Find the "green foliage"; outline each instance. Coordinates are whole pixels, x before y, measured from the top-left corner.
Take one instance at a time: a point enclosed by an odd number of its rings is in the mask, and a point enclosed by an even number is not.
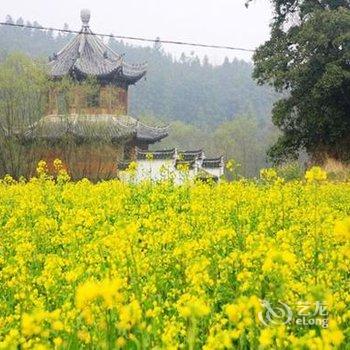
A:
[[[170,132],[168,137],[162,141],[161,145],[155,145],[154,147],[158,148],[161,147],[166,148],[170,148],[177,147],[184,150],[192,150],[204,148],[207,150],[209,145],[212,141],[213,136],[213,132],[207,132],[200,128],[180,121],[174,121],[170,123]]]
[[[219,126],[215,133],[215,146],[225,154],[227,158],[233,158],[241,165],[240,172],[242,175],[251,176],[255,175],[259,170],[262,167],[266,166],[266,146],[261,138],[263,136],[259,130],[257,119],[247,116],[239,116],[233,120],[222,124]]]
[[[47,81],[44,66],[21,54],[16,53],[8,56],[0,66],[0,123],[3,127],[8,129],[24,125],[41,117],[45,107],[47,86]]]
[[[74,105],[78,114],[80,110],[86,107],[96,107],[99,102],[99,97],[100,89],[99,85],[97,81],[94,77],[89,77],[83,81],[79,82],[78,88],[76,83],[71,77],[65,77],[60,80],[49,80],[48,82],[52,89],[58,93],[58,114],[64,115],[69,113],[69,106]],[[77,100],[77,87],[80,93],[81,99]]]
[[[345,168],[338,171],[332,171],[328,173],[327,174],[329,179],[334,182],[343,182],[348,181],[348,180],[350,177],[350,170],[349,168]]]
[[[350,0],[326,0],[320,1],[274,0],[275,15],[271,28],[271,39],[259,48],[254,56],[255,67],[254,76],[260,84],[268,84],[272,86],[279,92],[285,92],[285,96],[274,105],[273,112],[273,123],[284,133],[270,150],[269,155],[276,161],[282,161],[288,158],[296,158],[301,150],[305,149],[312,157],[314,161],[322,161],[328,156],[341,160],[349,161],[350,141],[349,136],[350,120]]]
[[[4,174],[9,173],[16,177],[26,172],[25,170],[29,165],[30,154],[27,153],[21,143],[17,141],[16,135],[43,116],[46,104],[48,84],[45,71],[42,65],[21,54],[10,54],[0,66],[0,174]]]
[[[281,165],[276,168],[278,176],[283,179],[287,181],[298,180],[302,180],[304,176],[304,170],[300,164],[300,163],[295,161],[293,162],[289,162]]]
[[[154,146],[156,149],[177,147],[186,150],[204,149],[207,157],[217,157],[223,155],[226,160],[233,158],[241,165],[235,171],[237,174],[245,176],[255,176],[259,173],[259,169],[268,166],[266,158],[266,151],[271,144],[277,137],[277,130],[268,123],[260,121],[253,117],[248,115],[241,115],[230,121],[224,122],[220,124],[214,129],[208,130],[178,121],[171,123],[170,134],[163,142]]]

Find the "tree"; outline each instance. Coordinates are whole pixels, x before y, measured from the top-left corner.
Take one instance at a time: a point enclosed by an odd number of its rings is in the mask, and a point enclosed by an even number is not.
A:
[[[11,16],[9,15],[7,15],[6,18],[5,22],[9,24],[14,24],[14,22]]]
[[[301,150],[305,150],[311,157],[313,161],[320,162],[329,156],[339,160],[350,161],[350,0],[272,0],[275,14],[271,27],[271,38],[266,43],[259,47],[254,56],[255,67],[253,77],[261,84],[270,84],[279,92],[284,92],[283,98],[276,102],[273,109],[273,123],[284,133],[269,151],[270,157],[276,162],[291,158],[296,158]]]
[[[32,124],[40,119],[44,113],[46,104],[47,90],[47,83],[46,72],[40,64],[21,54],[10,54],[0,66],[0,178],[7,173],[17,177],[28,171],[28,169],[31,165],[31,155],[16,136]]]
[[[223,155],[226,160],[234,158],[233,159],[242,165],[238,172],[244,176],[256,176],[261,168],[266,167],[266,151],[271,142],[268,142],[274,138],[275,131],[267,129],[267,125],[259,125],[257,119],[247,115],[241,115],[230,121],[222,123],[216,130],[214,136],[214,148],[218,153]],[[262,136],[264,135],[268,135],[267,141]]]
[[[24,21],[22,17],[19,17],[16,22],[17,25],[24,25]]]

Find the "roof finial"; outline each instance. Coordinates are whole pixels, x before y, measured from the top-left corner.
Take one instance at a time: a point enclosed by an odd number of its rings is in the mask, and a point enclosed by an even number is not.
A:
[[[88,26],[89,25],[89,21],[90,19],[91,13],[89,9],[82,9],[81,12],[81,19],[83,23],[84,26]]]

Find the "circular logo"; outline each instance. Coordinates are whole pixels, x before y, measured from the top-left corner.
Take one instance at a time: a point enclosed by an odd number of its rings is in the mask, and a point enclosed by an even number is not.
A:
[[[263,307],[263,311],[259,312],[258,317],[261,322],[265,325],[274,324],[287,324],[291,322],[293,314],[292,311],[288,305],[280,301],[279,301],[277,307],[276,305],[272,306],[270,302],[266,300],[262,300],[261,303]]]

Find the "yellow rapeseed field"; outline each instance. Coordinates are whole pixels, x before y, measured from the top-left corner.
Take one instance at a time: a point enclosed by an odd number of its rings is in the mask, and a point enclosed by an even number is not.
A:
[[[15,181],[8,176],[0,182],[0,349],[9,349],[230,349],[347,349],[350,343],[350,294],[349,290],[350,222],[350,183],[328,183],[325,173],[317,167],[309,171],[303,181],[283,182],[272,169],[263,171],[260,181],[243,180],[220,184],[189,183],[177,187],[170,182],[127,184],[116,180],[94,184],[86,180],[72,183],[56,161],[59,175],[54,181],[44,173],[45,164],[40,163],[37,177],[27,181]]]

